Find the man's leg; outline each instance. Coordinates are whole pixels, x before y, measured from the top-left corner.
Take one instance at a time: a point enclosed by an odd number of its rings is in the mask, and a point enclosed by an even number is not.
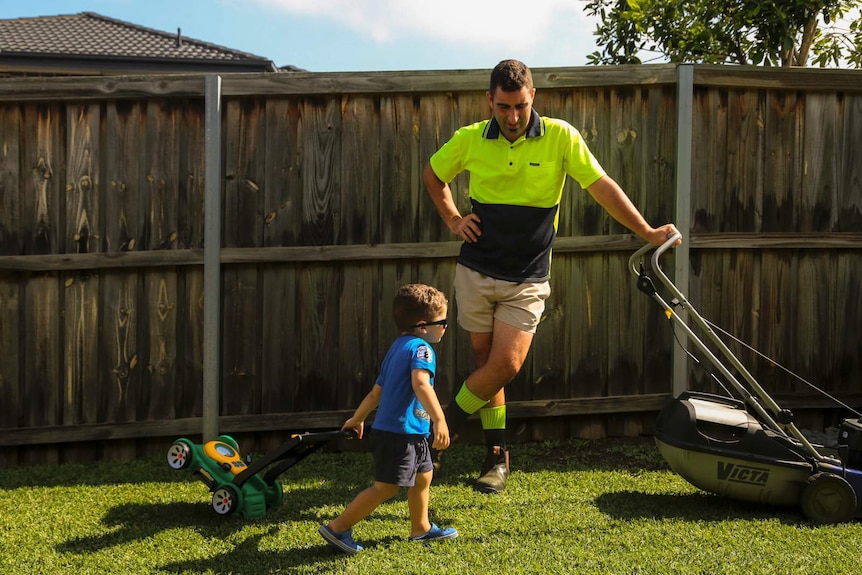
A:
[[[509,471],[509,454],[506,445],[506,415],[505,392],[502,388],[487,405],[479,411],[487,449],[487,454],[480,471],[480,475],[474,486],[479,491],[487,493],[497,493],[505,489],[506,481]]]
[[[506,477],[508,473],[508,454],[505,443],[506,427],[506,412],[504,386],[518,373],[524,363],[534,335],[495,320],[493,333],[471,333],[471,340],[476,360],[477,368],[467,379],[456,397],[446,410],[447,422],[452,430],[453,424],[457,428],[473,413],[480,411],[488,453],[475,487],[481,491],[498,492],[505,488]]]
[[[486,445],[488,452],[480,471],[480,475],[475,484],[476,489],[483,492],[495,493],[504,489],[509,470],[506,445],[506,417],[505,388],[499,390],[479,412]],[[485,366],[490,355],[492,338],[473,338],[475,362],[477,367]]]

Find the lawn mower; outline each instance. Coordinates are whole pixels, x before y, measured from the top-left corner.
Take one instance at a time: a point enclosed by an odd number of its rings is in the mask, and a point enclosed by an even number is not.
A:
[[[246,518],[256,518],[265,516],[268,509],[279,506],[283,499],[283,488],[277,477],[319,448],[324,442],[335,439],[349,439],[356,436],[353,431],[338,430],[323,432],[296,434],[278,448],[253,461],[240,456],[238,444],[230,435],[220,435],[214,440],[199,445],[185,438],[178,439],[168,448],[167,461],[170,467],[178,470],[187,469],[207,486],[212,493],[212,507],[217,514],[224,516],[237,513]]]
[[[862,516],[862,419],[844,419],[839,426],[837,450],[811,443],[795,424],[793,413],[779,406],[715,332],[711,324],[698,313],[661,269],[659,260],[682,236],[677,233],[660,246],[646,245],[630,256],[629,267],[637,278],[637,287],[660,305],[675,328],[679,328],[729,385],[727,396],[694,391],[684,391],[660,411],[655,422],[654,437],[659,451],[672,470],[699,489],[739,500],[786,506],[798,506],[805,517],[818,524],[838,523]],[[714,345],[711,349],[678,313],[677,308],[686,312],[692,323]],[[658,293],[661,285],[672,297],[669,303]],[[719,355],[736,371],[727,367]],[[859,413],[844,405],[859,417]],[[651,258],[644,257],[652,250]]]

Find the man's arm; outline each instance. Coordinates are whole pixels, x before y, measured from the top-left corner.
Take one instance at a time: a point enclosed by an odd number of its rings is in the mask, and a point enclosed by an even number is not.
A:
[[[423,172],[423,181],[431,199],[438,213],[451,232],[468,242],[475,242],[481,234],[480,220],[476,215],[471,213],[462,217],[454,201],[450,186],[438,178],[429,162]]]
[[[604,176],[587,188],[592,197],[616,220],[644,240],[655,245],[661,245],[673,234],[678,232],[673,224],[666,224],[657,228],[650,226],[619,185],[610,176]]]

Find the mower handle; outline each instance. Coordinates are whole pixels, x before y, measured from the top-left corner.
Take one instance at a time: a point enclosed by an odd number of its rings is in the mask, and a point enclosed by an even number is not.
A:
[[[765,390],[736,356],[714,332],[710,324],[689,303],[683,294],[660,268],[660,257],[672,247],[683,236],[678,232],[671,235],[660,247],[649,243],[636,251],[629,259],[629,267],[638,279],[638,288],[660,304],[663,308],[668,319],[685,332],[691,342],[695,344],[708,360],[745,399],[745,403],[760,416],[760,420],[769,428],[784,436],[792,436],[818,461],[826,460],[792,422],[792,415],[783,410]],[[754,396],[712,351],[677,312],[673,311],[674,306],[687,312],[690,319],[707,337],[730,364],[735,368],[737,373],[755,391]],[[659,280],[675,298],[668,304],[658,292],[649,275],[650,271],[655,273]],[[654,250],[649,263],[644,265],[643,258],[650,250]]]
[[[643,270],[643,266],[642,257],[652,250],[655,250],[651,259],[652,268],[661,274],[659,260],[661,256],[675,245],[682,237],[681,232],[675,232],[662,244],[658,246],[648,243],[635,252],[629,259],[629,266],[635,276],[639,276]]]

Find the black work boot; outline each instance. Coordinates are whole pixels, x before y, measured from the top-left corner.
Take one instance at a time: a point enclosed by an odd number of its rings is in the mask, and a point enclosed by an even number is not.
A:
[[[500,446],[493,446],[489,451],[483,464],[481,474],[473,487],[478,491],[486,493],[498,493],[504,490],[506,486],[506,480],[509,473],[509,451]]]

